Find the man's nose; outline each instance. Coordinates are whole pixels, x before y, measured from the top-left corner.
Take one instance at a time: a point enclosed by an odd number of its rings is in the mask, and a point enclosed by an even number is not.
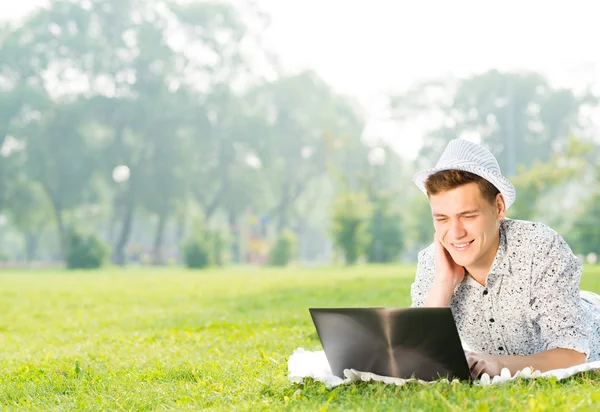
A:
[[[460,220],[461,219],[456,219],[452,221],[450,231],[451,236],[455,239],[459,239],[467,234],[466,233],[466,232],[463,225]]]

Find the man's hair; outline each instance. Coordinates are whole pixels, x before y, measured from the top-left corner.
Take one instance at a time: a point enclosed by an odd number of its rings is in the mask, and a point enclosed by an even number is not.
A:
[[[458,170],[443,170],[429,176],[424,183],[428,196],[440,194],[439,193],[451,190],[463,185],[471,183],[476,183],[479,188],[481,195],[493,205],[499,191],[495,186],[485,179],[475,174],[469,172]]]

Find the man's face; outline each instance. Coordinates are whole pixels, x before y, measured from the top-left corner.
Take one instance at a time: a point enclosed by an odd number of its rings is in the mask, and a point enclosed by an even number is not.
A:
[[[448,191],[429,196],[436,233],[442,244],[449,252],[454,261],[459,265],[465,267],[491,264],[497,251],[498,231],[498,224],[505,214],[504,206],[501,196],[493,205],[482,197],[480,190],[476,183],[470,183]]]

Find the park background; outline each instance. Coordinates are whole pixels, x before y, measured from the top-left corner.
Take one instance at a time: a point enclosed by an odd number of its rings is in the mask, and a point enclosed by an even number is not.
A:
[[[517,384],[496,396],[443,385],[439,390],[363,387],[330,392],[312,383],[299,389],[286,381],[286,360],[294,348],[320,349],[306,308],[313,306],[402,306],[410,303],[408,294],[418,252],[432,242],[433,226],[427,198],[411,181],[413,173],[433,166],[449,140],[462,137],[489,147],[518,192],[507,217],[544,222],[560,233],[585,264],[583,287],[599,292],[597,256],[600,251],[600,57],[597,47],[598,31],[592,2],[443,2],[325,1],[25,0],[0,5],[0,278],[0,346],[0,406],[40,409],[277,408],[364,407],[377,399],[384,409],[405,402],[406,408],[486,406],[530,408],[584,406],[596,402],[593,376],[559,384]]]

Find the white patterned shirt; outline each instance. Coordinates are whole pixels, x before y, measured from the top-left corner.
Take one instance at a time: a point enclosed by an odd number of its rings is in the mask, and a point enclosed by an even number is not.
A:
[[[580,293],[580,281],[583,266],[560,235],[544,224],[510,219],[500,221],[500,241],[498,250],[487,277],[486,286],[482,286],[467,274],[455,290],[450,305],[463,345],[476,352],[491,354],[514,355],[529,355],[556,348],[569,348],[588,355],[587,361],[600,360],[600,306],[593,305],[590,299],[584,299]],[[418,266],[415,280],[411,287],[412,307],[419,307],[423,305],[434,279],[435,271],[434,244],[419,253]]]

